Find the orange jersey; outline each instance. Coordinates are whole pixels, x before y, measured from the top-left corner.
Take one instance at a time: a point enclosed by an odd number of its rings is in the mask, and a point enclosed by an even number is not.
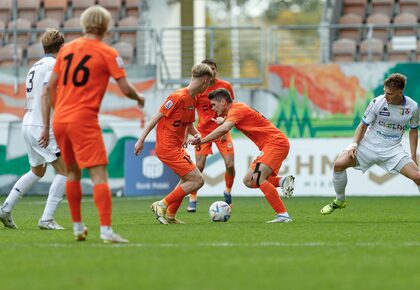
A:
[[[54,101],[54,121],[62,123],[75,122],[84,122],[91,120],[97,120],[100,105],[109,82],[110,75],[116,80],[126,76],[123,66],[123,62],[118,53],[115,49],[98,40],[81,37],[67,44],[60,49],[54,69],[54,71],[59,77],[57,85],[57,97]]]
[[[233,102],[230,107],[229,111],[225,119],[234,123],[236,128],[243,133],[252,141],[257,145],[260,150],[267,144],[278,141],[282,141],[287,140],[286,136],[259,112],[253,109],[247,105],[243,103],[239,102]]]
[[[214,122],[211,119],[217,116],[215,112],[211,110],[210,100],[208,98],[208,94],[217,89],[222,88],[227,89],[230,93],[234,100],[234,95],[232,87],[230,83],[224,80],[216,79],[214,84],[206,89],[203,93],[196,96],[196,105],[198,116],[198,121],[197,128],[202,135],[207,135],[219,126]]]
[[[156,140],[158,146],[182,147],[183,139],[184,141],[186,127],[195,121],[195,103],[194,98],[191,97],[187,88],[182,88],[169,95],[159,110],[164,116],[164,117],[160,119],[157,125]]]

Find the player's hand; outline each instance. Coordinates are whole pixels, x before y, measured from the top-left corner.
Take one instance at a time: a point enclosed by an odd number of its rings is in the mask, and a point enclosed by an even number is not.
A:
[[[220,117],[220,116],[216,118],[212,118],[211,120],[219,125],[224,124],[222,123],[226,120],[225,119],[224,117]]]
[[[38,144],[43,148],[47,148],[49,143],[49,127],[43,127],[40,138],[39,137]]]
[[[145,96],[141,93],[138,92],[137,95],[138,95],[138,99],[137,102],[140,109],[142,109],[144,107],[145,101]]]
[[[350,144],[350,145],[346,147],[344,151],[347,151],[348,154],[351,159],[355,159],[357,154],[357,149],[358,145],[357,143],[354,143]]]
[[[200,134],[196,134],[195,133],[194,138],[190,139],[188,143],[194,145],[201,145],[201,136]]]
[[[141,152],[144,146],[144,140],[140,139],[138,139],[134,147],[134,151],[135,155],[139,155]]]

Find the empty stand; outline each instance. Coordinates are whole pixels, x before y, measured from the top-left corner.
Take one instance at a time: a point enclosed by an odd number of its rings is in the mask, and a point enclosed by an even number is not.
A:
[[[125,32],[120,30],[119,35],[119,41],[122,42],[126,42],[130,43],[133,47],[136,47],[137,41],[137,31],[129,31]],[[137,28],[138,26],[139,19],[131,16],[132,17],[127,17],[119,21],[119,27],[123,29],[126,28]]]
[[[133,62],[134,54],[134,48],[130,43],[124,42],[119,42],[113,45],[113,47],[118,51],[120,55],[123,59],[125,64],[130,64]]]
[[[419,63],[420,59],[420,40],[417,41],[416,57],[416,61],[418,61]]]
[[[68,42],[69,42],[83,35],[82,30],[81,24],[80,22],[80,18],[76,17],[73,17],[64,22],[64,28],[74,30],[70,32],[65,32],[64,37],[65,35],[65,41]]]
[[[35,24],[38,19],[38,14],[40,7],[40,0],[17,0],[18,9],[18,18],[20,18],[28,20],[31,24],[31,25],[35,25]]]
[[[392,17],[392,16],[394,12],[395,0],[371,0],[371,14],[376,14],[380,13],[389,16],[387,17]]]
[[[343,14],[347,14],[351,13],[359,15],[363,20],[367,12],[367,7],[368,1],[366,0],[344,0],[343,7]]]
[[[80,16],[85,9],[95,4],[95,0],[73,0],[72,3],[72,9],[73,7],[72,13],[72,17],[80,17]]]
[[[0,21],[7,23],[11,20],[12,10],[12,0],[1,0],[0,3]]]
[[[377,13],[377,14],[370,15],[367,19],[367,24],[379,25],[390,25],[390,20],[389,16],[386,15],[381,13]],[[374,27],[373,30],[371,37],[380,39],[383,41],[387,41],[389,37],[389,29],[385,27]]]
[[[59,22],[61,26],[64,22],[65,17],[67,10],[67,0],[44,0],[44,17],[47,18],[56,19],[54,20],[60,21]]]
[[[0,48],[0,66],[5,67],[13,67],[14,65],[14,54],[15,48],[13,44],[8,44],[8,45],[1,47]],[[17,64],[21,66],[22,61],[22,57],[23,53],[22,48],[18,47],[17,48]]]
[[[128,17],[134,17],[139,18],[140,14],[140,9],[139,4],[140,6],[140,1],[138,0],[126,0],[125,3],[125,16]]]
[[[121,4],[121,0],[99,0],[98,3],[100,5],[106,8],[111,14],[114,21],[114,23],[118,23],[120,12]]]
[[[3,42],[4,31],[6,27],[5,23],[1,20],[0,21],[0,46],[2,46]]]
[[[405,13],[409,13],[414,15],[418,18],[420,15],[420,1],[418,0],[401,0],[399,1],[400,9],[400,14]]]
[[[332,49],[332,60],[338,62],[351,62],[355,61],[356,53],[357,49],[356,42],[352,39],[340,39],[338,40],[333,42]]]
[[[338,34],[340,39],[341,38],[348,38],[357,41],[360,39],[361,32],[360,34],[360,28],[351,27],[347,27],[345,28],[340,28]],[[341,17],[340,16],[339,23],[341,25],[361,25],[362,23],[362,18],[359,14],[349,13],[351,14],[346,14]]]
[[[405,62],[411,61],[411,59],[412,51],[408,50],[395,50],[391,41],[387,43],[387,48],[388,60],[398,62],[396,61]]]
[[[397,25],[407,25],[412,27],[395,27],[394,30],[394,35],[397,36],[416,36],[417,38],[417,27],[416,29],[417,22],[417,18],[418,17],[413,14],[409,13],[404,13],[397,15],[394,20],[394,24]]]
[[[32,44],[32,45],[28,47],[27,54],[27,58],[28,66],[32,66],[32,65],[43,57],[45,53],[42,45],[39,41],[38,43]]]
[[[8,30],[11,30],[15,28],[15,26],[17,30],[21,29],[25,31],[18,31],[17,34],[17,43],[20,48],[25,49],[28,47],[30,39],[30,33],[29,31],[31,27],[31,24],[29,20],[20,18],[15,21],[10,21],[7,26]],[[13,42],[13,32],[9,32],[8,37],[8,42],[9,44]]]
[[[45,30],[47,28],[54,28],[58,29],[60,28],[60,24],[58,20],[49,18],[44,18],[36,23],[36,28],[39,29]],[[36,35],[36,40],[39,41],[43,33],[44,32],[37,32]]]
[[[371,39],[367,39],[361,42],[360,47],[360,60],[363,61],[382,61],[384,57],[384,44],[382,40],[373,38]]]

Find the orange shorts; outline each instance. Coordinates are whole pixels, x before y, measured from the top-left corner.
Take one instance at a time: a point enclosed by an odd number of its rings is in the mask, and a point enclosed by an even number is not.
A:
[[[158,158],[174,172],[180,177],[184,176],[196,168],[195,163],[191,159],[191,158],[184,148],[181,147],[179,148],[176,147],[168,149],[167,147],[163,148],[156,146],[156,154]]]
[[[86,125],[79,123],[53,123],[54,134],[62,155],[64,161],[67,166],[72,163],[76,163],[79,168],[88,168],[100,165],[107,165],[108,163],[107,155],[100,127],[98,123]]]
[[[283,162],[286,158],[289,152],[290,145],[287,139],[282,140],[282,141],[269,144],[265,145],[263,149],[261,150],[261,154],[254,160],[250,167],[253,170],[255,170],[256,164],[259,163],[266,165],[272,169],[272,174],[270,175],[276,176]]]
[[[215,143],[221,155],[224,156],[231,154],[234,154],[234,150],[232,138],[231,139],[230,133],[227,133],[224,141],[222,143],[221,138],[214,140],[216,141],[205,143],[195,147],[195,154],[198,155],[208,155],[213,154],[212,148],[212,144]],[[208,135],[207,133],[206,135],[202,135],[202,137],[204,137]]]

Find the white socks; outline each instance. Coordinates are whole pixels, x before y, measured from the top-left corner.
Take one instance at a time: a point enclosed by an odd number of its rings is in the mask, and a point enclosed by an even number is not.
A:
[[[100,226],[100,234],[103,235],[112,234],[113,232],[112,227],[110,226]]]
[[[347,174],[345,170],[344,171],[338,172],[334,171],[333,174],[333,178],[332,180],[333,184],[336,194],[336,198],[341,201],[345,200],[345,190],[347,183]]]
[[[167,207],[163,202],[163,200],[160,200],[162,201],[158,201],[160,202],[158,203],[160,207],[164,208],[168,208]]]
[[[36,175],[31,171],[29,171],[29,172],[22,176],[16,183],[3,204],[2,209],[3,211],[8,212],[10,213],[17,202],[35,183],[41,179],[42,178]]]
[[[50,220],[54,218],[54,215],[57,209],[60,202],[62,201],[65,190],[65,188],[66,176],[61,175],[57,174],[53,180],[51,185],[50,188],[48,197],[44,211],[41,220],[44,221]]]

